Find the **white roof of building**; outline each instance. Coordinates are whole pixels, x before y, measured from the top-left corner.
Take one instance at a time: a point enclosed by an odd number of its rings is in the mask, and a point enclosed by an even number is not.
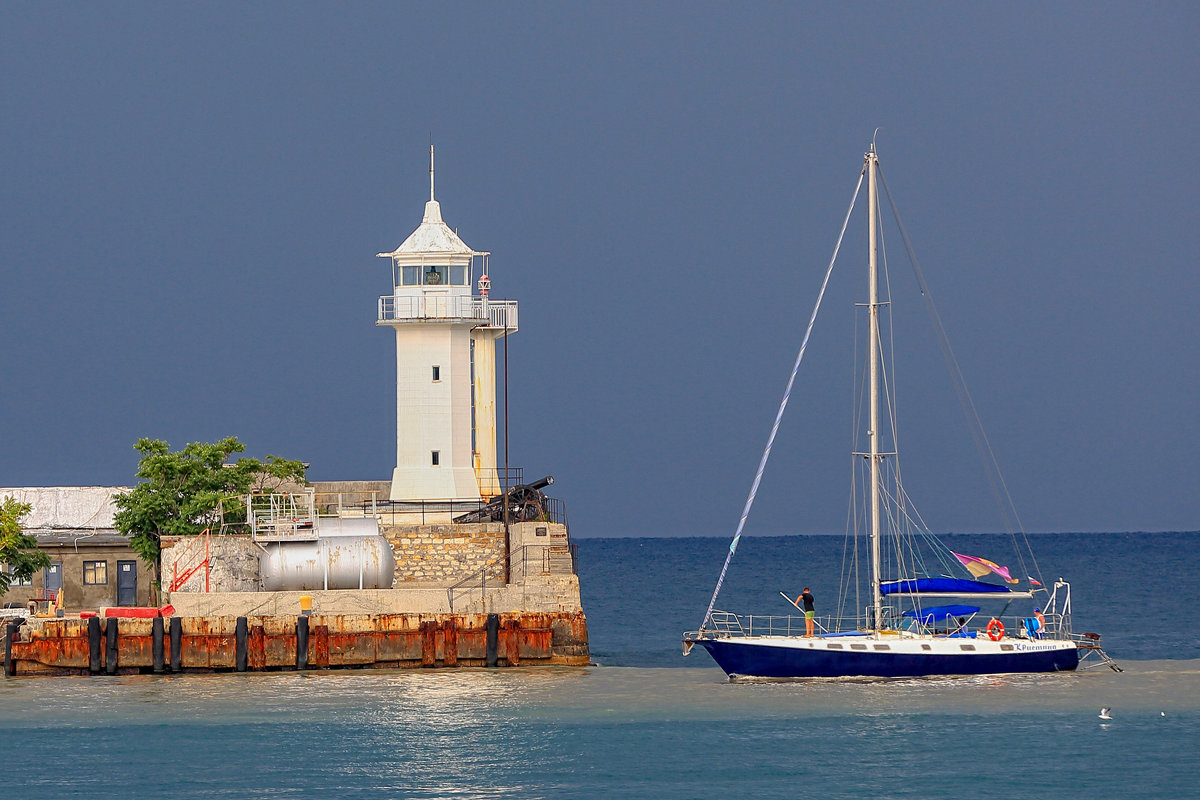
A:
[[[423,220],[414,232],[394,251],[387,253],[378,253],[380,257],[442,255],[451,256],[466,256],[485,255],[485,253],[474,251],[442,220],[439,201],[431,200],[426,203]]]
[[[21,525],[26,531],[114,529],[113,516],[116,510],[113,498],[115,494],[129,492],[127,487],[21,487],[17,488],[0,488],[0,499],[10,497],[32,506],[32,511],[21,519]]]

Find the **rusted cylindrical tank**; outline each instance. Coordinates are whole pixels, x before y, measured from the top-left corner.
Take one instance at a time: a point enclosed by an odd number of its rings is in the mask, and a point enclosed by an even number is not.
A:
[[[260,579],[264,591],[287,591],[337,589],[369,589],[392,588],[395,562],[391,545],[378,531],[377,521],[373,519],[320,519],[317,523],[317,538],[312,540],[274,542],[267,545],[260,557]]]

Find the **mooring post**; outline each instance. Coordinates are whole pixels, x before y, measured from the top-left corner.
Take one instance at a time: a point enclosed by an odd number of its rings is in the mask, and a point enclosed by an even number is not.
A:
[[[235,669],[239,672],[245,672],[247,668],[247,649],[248,621],[246,617],[239,617],[236,619],[235,638]]]
[[[170,670],[175,673],[181,672],[182,664],[182,620],[178,617],[172,617],[170,623]]]
[[[102,645],[100,621],[98,617],[94,616],[88,619],[89,670],[90,674],[99,674],[102,669]]]
[[[16,674],[15,661],[12,652],[12,645],[17,635],[19,628],[19,624],[10,622],[5,627],[6,632],[5,637],[4,669],[5,675],[12,676]]]
[[[485,631],[486,629],[486,667],[498,667],[498,644],[499,622],[499,615],[495,613],[490,613],[487,617]]]
[[[164,670],[164,623],[162,617],[155,617],[152,621],[152,648],[153,672],[160,675]]]
[[[306,670],[308,666],[309,619],[307,615],[301,615],[297,617],[296,628],[296,670]]]
[[[116,674],[118,663],[118,620],[115,618],[108,618],[106,629],[106,670],[107,674],[112,675]]]

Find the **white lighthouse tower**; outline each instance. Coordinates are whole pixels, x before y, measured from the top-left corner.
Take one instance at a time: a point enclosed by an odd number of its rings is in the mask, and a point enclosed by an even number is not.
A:
[[[489,300],[488,252],[474,251],[442,220],[440,205],[434,196],[433,146],[430,150],[430,195],[421,224],[393,251],[377,255],[391,259],[393,270],[393,294],[379,297],[377,325],[395,328],[397,353],[397,449],[390,494],[392,501],[475,501],[501,493],[496,454],[496,340],[517,331],[517,302]],[[473,295],[473,280],[477,275],[480,292]]]

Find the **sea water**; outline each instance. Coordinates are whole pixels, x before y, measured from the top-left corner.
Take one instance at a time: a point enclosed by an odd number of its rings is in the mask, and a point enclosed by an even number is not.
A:
[[[1098,629],[1125,672],[1097,669],[1067,674],[844,681],[728,682],[703,651],[681,658],[678,634],[699,622],[728,543],[711,540],[582,540],[580,568],[597,667],[14,679],[0,681],[0,745],[5,756],[0,798],[87,796],[241,797],[586,798],[596,797],[927,798],[1022,796],[1157,798],[1200,797],[1200,644],[1189,620],[1200,550],[1199,534],[1052,536],[1034,543],[1061,558],[1057,564],[1074,582],[1077,628]],[[741,602],[779,603],[777,592],[805,582],[821,602],[835,591],[817,569],[840,544],[825,536],[761,540],[741,554],[718,605],[739,611]],[[960,551],[988,556],[988,537],[963,537]],[[1113,708],[1111,722],[1097,718],[1102,705]]]

